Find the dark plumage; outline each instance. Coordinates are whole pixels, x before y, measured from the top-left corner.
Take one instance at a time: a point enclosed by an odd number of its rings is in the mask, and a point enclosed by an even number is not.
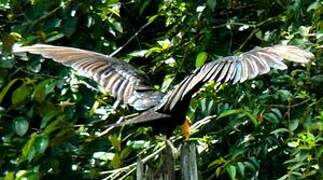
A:
[[[303,64],[308,63],[309,59],[313,58],[313,54],[295,46],[285,45],[276,45],[271,47],[257,48],[237,56],[230,56],[214,61],[207,63],[193,72],[166,94],[160,92],[151,87],[143,75],[132,66],[122,61],[94,52],[68,47],[47,45],[43,44],[36,44],[36,45],[14,48],[14,53],[27,52],[34,54],[39,54],[46,58],[49,58],[62,64],[73,68],[78,71],[81,71],[100,84],[108,92],[114,97],[122,102],[131,106],[136,110],[143,112],[136,117],[126,122],[126,124],[151,122],[154,128],[170,134],[177,125],[183,124],[185,117],[192,95],[205,83],[210,81],[240,83],[255,77],[269,72],[271,68],[284,70],[288,67],[281,61],[284,59],[294,62]]]

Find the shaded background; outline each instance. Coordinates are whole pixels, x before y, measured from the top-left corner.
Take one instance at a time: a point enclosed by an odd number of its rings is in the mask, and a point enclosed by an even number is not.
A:
[[[0,46],[1,52],[0,71],[0,176],[7,180],[24,178],[33,179],[72,179],[135,178],[133,165],[138,157],[145,158],[164,147],[164,139],[152,136],[150,128],[131,126],[115,129],[104,135],[100,136],[109,123],[113,123],[123,115],[132,114],[132,110],[122,105],[115,109],[113,107],[114,99],[99,92],[95,83],[56,63],[38,56],[18,57],[11,54],[12,46],[16,43],[27,45],[38,43],[44,43],[77,47],[111,55],[119,47],[123,47],[115,56],[146,72],[155,88],[166,91],[194,69],[211,60],[249,50],[256,46],[267,46],[279,43],[292,44],[309,50],[317,56],[313,62],[305,67],[290,65],[287,71],[273,71],[269,74],[238,85],[209,83],[196,94],[191,104],[188,114],[194,123],[215,114],[211,121],[194,132],[190,141],[197,143],[199,155],[198,167],[200,179],[252,179],[322,179],[322,154],[323,102],[322,98],[323,68],[322,50],[323,34],[323,1],[315,0],[197,0],[178,1],[136,0],[132,1],[112,0],[59,0],[55,1],[41,0],[1,0],[0,5]],[[148,161],[157,168],[160,164],[159,154],[153,154]],[[181,147],[182,139],[173,141],[175,148]],[[174,138],[181,137],[179,129],[174,132]]]

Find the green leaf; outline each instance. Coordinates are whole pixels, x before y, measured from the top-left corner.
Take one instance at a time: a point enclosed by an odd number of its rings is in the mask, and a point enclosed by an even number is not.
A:
[[[7,172],[7,173],[4,178],[4,180],[14,180],[14,172]]]
[[[22,85],[13,92],[11,100],[13,105],[15,106],[19,105],[23,103],[25,103],[25,100],[26,102],[28,98],[31,93],[31,89],[30,87],[26,85]]]
[[[259,124],[258,121],[254,115],[245,110],[243,110],[243,112],[253,123],[256,128]]]
[[[232,165],[229,165],[226,169],[231,179],[235,179],[236,175],[236,167]]]
[[[219,177],[222,172],[223,167],[219,166],[221,167],[216,168],[216,173],[215,171],[216,177]]]
[[[49,122],[55,117],[59,115],[61,112],[61,111],[54,109],[50,111],[45,114],[42,119],[41,122],[40,128],[42,129],[45,128],[48,123]]]
[[[147,54],[148,50],[136,50],[138,51],[134,51],[128,54],[129,56],[136,57],[143,57]]]
[[[176,77],[172,74],[168,75],[166,75],[164,79],[163,83],[161,87],[161,90],[162,92],[166,92],[167,90],[170,86],[175,78]]]
[[[2,56],[2,58],[0,60],[0,66],[1,68],[5,68],[8,69],[13,68],[15,62],[11,57],[7,56],[8,57]]]
[[[217,4],[217,0],[208,0],[207,3],[208,6],[213,12]]]
[[[315,85],[319,85],[322,84],[323,80],[323,76],[321,73],[320,75],[316,75],[312,77],[311,78],[312,83],[317,84]]]
[[[242,112],[240,109],[234,109],[232,110],[228,110],[224,112],[219,115],[218,119],[232,115],[238,114]]]
[[[238,170],[241,176],[244,177],[245,175],[245,167],[243,163],[239,162],[237,164]]]
[[[48,94],[52,92],[53,92],[55,86],[55,82],[53,80],[49,79],[47,80],[40,82],[42,83],[37,84],[37,85],[34,90],[32,97],[34,99],[38,102],[40,102],[44,101],[47,95]]]
[[[5,32],[2,33],[1,31],[1,37],[2,45],[1,43],[2,49],[2,50],[6,52],[10,52],[11,49],[16,40],[15,38],[17,38],[13,35]]]
[[[64,117],[65,119],[64,115],[60,115],[62,116],[59,116],[53,121],[49,124],[43,132],[44,134],[48,135],[54,131],[56,131],[63,123],[64,125]]]
[[[201,111],[204,112],[205,112],[207,108],[206,107],[207,105],[206,98],[204,98],[200,100]]]
[[[12,85],[18,80],[19,80],[21,79],[18,78],[14,79],[3,88],[0,94],[0,105],[2,101],[5,96]]]
[[[205,52],[200,52],[197,56],[195,63],[196,68],[198,68],[204,65],[205,62],[208,56],[209,55]]]
[[[272,134],[278,135],[280,133],[289,133],[289,130],[285,128],[280,128],[275,130],[269,133]]]
[[[23,170],[19,171],[16,175],[16,179],[14,180],[38,180],[39,178],[38,172],[33,171],[35,170],[31,170],[25,171],[26,170]]]
[[[36,153],[39,154],[40,154],[44,153],[48,145],[49,141],[49,139],[47,135],[40,135],[42,136],[38,136],[35,141],[34,144]]]
[[[121,142],[120,138],[114,135],[110,135],[112,136],[109,136],[109,139],[114,148],[118,151],[121,151]]]
[[[22,150],[21,162],[22,161],[28,160],[29,162],[37,155],[44,153],[48,145],[48,142],[49,140],[47,135],[38,135],[35,133],[33,133],[30,138],[25,145]]]
[[[208,166],[209,167],[215,166],[226,163],[226,160],[222,157],[219,158],[210,163]]]
[[[26,68],[30,71],[36,73],[38,73],[41,69],[42,57],[38,56],[32,56],[32,57],[28,59],[27,65]]]
[[[45,83],[41,83],[39,84],[35,87],[34,92],[32,96],[32,98],[38,102],[41,102],[45,100],[46,96],[46,85]]]
[[[251,121],[251,122],[255,123],[254,124],[256,128],[259,124],[255,116],[248,112],[248,111],[241,109],[232,109],[234,110],[229,110],[224,112],[219,115],[218,119],[228,116],[233,115],[239,114],[243,114],[243,115],[248,117]]]
[[[249,168],[252,172],[256,172],[256,170],[255,166],[251,163],[247,161],[244,162],[245,167],[248,167],[248,170]]]
[[[131,148],[127,147],[125,148],[121,151],[120,156],[121,159],[125,159],[129,156],[132,151]]]
[[[299,124],[299,120],[298,119],[294,119],[289,121],[289,125],[288,126],[290,131],[292,131],[296,130]]]
[[[119,155],[120,154],[115,153],[117,154],[114,154],[114,156],[112,160],[111,164],[114,169],[119,168],[121,165],[121,159]]]
[[[307,10],[306,11],[308,12],[312,10],[315,10],[323,6],[319,4],[321,3],[318,1],[316,1],[314,2],[308,6]]]
[[[93,153],[93,158],[98,159],[104,161],[112,161],[113,157],[114,157],[114,153],[100,152],[97,152]]]
[[[21,136],[25,135],[28,130],[29,126],[29,122],[23,117],[19,117],[15,118],[14,122],[14,126],[16,134],[20,136]]]
[[[55,41],[64,37],[64,34],[62,33],[58,33],[48,38],[45,42],[48,43],[54,41]]]
[[[286,90],[278,90],[277,92],[281,98],[282,101],[287,101],[292,98],[292,93],[291,95],[290,91]]]
[[[63,32],[66,37],[69,37],[76,31],[77,27],[77,20],[79,20],[75,17],[65,16],[63,22],[62,28]]]
[[[264,114],[264,119],[265,119],[273,123],[278,124],[279,122],[279,120],[276,114],[271,112],[267,113]]]
[[[274,114],[275,112],[275,116],[276,115],[278,119],[282,119],[283,117],[279,109],[275,108],[272,108],[271,110]]]
[[[28,160],[30,162],[34,157],[36,153],[34,146],[34,141],[36,140],[37,134],[35,133],[33,133],[30,138],[24,146],[22,150],[21,162],[22,161]]]

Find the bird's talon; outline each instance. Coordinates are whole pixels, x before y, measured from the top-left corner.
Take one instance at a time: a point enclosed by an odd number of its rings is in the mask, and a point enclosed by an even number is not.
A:
[[[189,117],[188,118],[186,115],[185,120],[181,127],[182,131],[182,134],[185,140],[187,140],[189,138],[190,134],[190,127],[192,124],[192,123]]]

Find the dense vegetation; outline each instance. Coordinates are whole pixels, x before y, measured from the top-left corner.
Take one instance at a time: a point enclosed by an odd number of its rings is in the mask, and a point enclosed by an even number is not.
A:
[[[12,46],[17,43],[25,45],[44,43],[77,47],[113,55],[118,58],[130,63],[147,73],[155,87],[163,91],[167,91],[193,69],[219,57],[230,55],[249,50],[256,46],[267,46],[279,43],[292,44],[307,49],[315,54],[315,59],[305,67],[289,64],[289,69],[285,71],[273,71],[269,74],[238,85],[210,83],[196,94],[191,104],[188,114],[194,122],[204,122],[194,132],[189,141],[197,144],[199,154],[198,169],[201,178],[238,179],[322,179],[323,149],[322,143],[323,117],[323,73],[322,43],[323,39],[323,2],[319,0],[189,0],[185,1],[177,0],[55,0],[1,0],[0,5],[0,46],[1,52],[0,71],[0,176],[7,180],[28,178],[33,179],[63,178],[70,179],[135,178],[134,167],[130,165],[136,162],[138,157],[149,157],[149,163],[159,162],[158,151],[164,147],[165,138],[153,136],[150,128],[130,126],[109,130],[108,124],[113,123],[123,116],[133,113],[131,109],[122,105],[114,107],[114,99],[101,93],[94,82],[78,75],[72,70],[38,56],[18,57],[11,53]],[[173,140],[174,145],[177,149],[184,142],[180,138],[180,130],[175,130]]]

